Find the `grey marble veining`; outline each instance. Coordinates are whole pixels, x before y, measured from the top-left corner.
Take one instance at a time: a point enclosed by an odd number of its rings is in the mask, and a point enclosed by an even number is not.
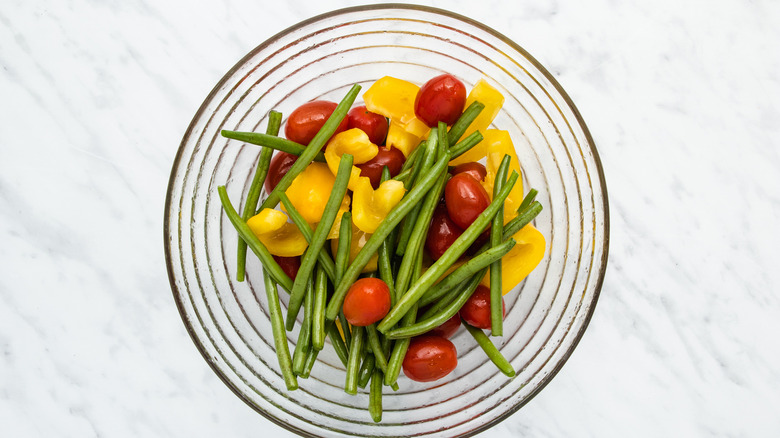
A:
[[[780,50],[780,3],[771,1],[525,2],[508,8],[507,2],[423,1],[472,17],[500,31],[524,47],[554,74],[578,106],[599,148],[608,184],[611,212],[611,243],[607,277],[590,327],[564,368],[536,398],[485,436],[510,437],[708,436],[771,437],[780,435],[780,348],[780,272],[780,231]],[[248,51],[280,30],[314,15],[358,1],[224,2],[207,6],[181,2],[74,2],[4,2],[0,7],[0,403],[3,437],[74,436],[293,436],[247,408],[211,371],[188,337],[170,293],[162,252],[162,213],[169,172],[180,140],[193,114],[219,78]]]

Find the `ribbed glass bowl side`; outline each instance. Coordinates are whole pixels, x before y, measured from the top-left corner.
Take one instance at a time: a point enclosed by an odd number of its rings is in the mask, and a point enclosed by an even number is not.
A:
[[[551,76],[527,53],[497,33],[477,23],[440,10],[395,6],[346,9],[308,20],[270,39],[241,60],[221,81],[206,100],[185,135],[172,170],[165,213],[165,247],[171,286],[183,319],[195,343],[220,378],[249,405],[279,425],[306,436],[457,436],[473,434],[502,420],[532,398],[558,370],[579,340],[593,311],[603,279],[608,243],[608,208],[602,171],[592,139],[572,103]],[[522,166],[524,188],[536,188],[545,208],[534,224],[546,236],[548,245],[544,260],[506,299],[505,337],[493,339],[518,372],[513,380],[502,375],[463,329],[453,339],[459,354],[458,368],[443,380],[427,384],[412,382],[401,375],[399,392],[385,391],[383,423],[374,424],[367,413],[367,393],[351,396],[343,393],[344,369],[328,344],[308,380],[300,380],[300,390],[287,392],[276,361],[260,265],[250,253],[245,282],[235,282],[236,232],[223,214],[216,188],[225,184],[236,208],[243,205],[260,149],[220,137],[220,129],[264,131],[269,110],[276,109],[287,115],[303,102],[319,98],[338,101],[355,82],[367,87],[386,74],[419,83],[445,71],[457,75],[470,88],[483,77],[503,93],[507,101],[493,126],[510,131]],[[297,328],[287,335],[291,346],[297,341]]]

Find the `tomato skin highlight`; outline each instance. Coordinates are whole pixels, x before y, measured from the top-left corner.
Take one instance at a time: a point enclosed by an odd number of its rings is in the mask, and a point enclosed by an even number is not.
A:
[[[297,275],[299,269],[301,265],[301,257],[299,256],[288,257],[272,255],[274,259],[284,272],[294,281]]]
[[[451,178],[447,183],[445,187],[445,202],[449,216],[460,228],[464,229],[468,228],[481,213],[487,208],[490,203],[490,199],[485,189],[477,180],[467,173],[459,173]]]
[[[291,113],[287,120],[285,128],[285,137],[289,140],[296,142],[305,146],[311,141],[333,112],[338,105],[334,102],[320,100],[305,103],[297,108]],[[334,133],[334,135],[347,129],[348,121],[346,116],[341,122]]]
[[[468,162],[456,166],[452,172],[453,176],[462,173],[466,173],[472,176],[475,180],[480,181],[484,181],[487,173],[486,167],[482,164],[478,162]]]
[[[413,338],[411,341],[403,361],[403,365],[404,374],[412,380],[420,382],[428,382],[438,380],[446,376],[456,368],[457,364],[457,352],[453,343],[444,337],[431,335],[424,335]]]
[[[444,74],[432,78],[421,87],[415,99],[414,109],[416,117],[430,127],[435,127],[440,120],[448,125],[455,123],[463,111],[466,100],[466,89],[463,83],[451,74]]]
[[[457,332],[461,325],[461,321],[460,317],[456,312],[456,314],[436,328],[428,332],[427,334],[437,336],[443,337],[448,339],[452,336]]]
[[[268,171],[264,185],[266,192],[270,193],[289,170],[298,158],[299,156],[282,151],[278,151],[273,157],[270,162]]]
[[[463,306],[459,312],[461,318],[470,325],[482,329],[491,329],[490,289],[483,285],[479,285]],[[505,304],[502,297],[502,310],[505,317]]]
[[[361,170],[361,175],[369,178],[374,189],[378,188],[380,184],[383,168],[387,166],[392,177],[399,174],[406,159],[402,152],[398,149],[393,147],[379,147],[377,155],[370,160],[364,163],[355,165]]]
[[[375,278],[364,278],[358,280],[350,287],[344,300],[343,307],[344,315],[349,323],[354,326],[367,326],[380,320],[389,312],[391,305],[391,300],[388,286],[381,279]]]
[[[463,229],[453,222],[448,215],[447,208],[444,204],[439,204],[436,208],[433,215],[426,239],[425,246],[429,254],[434,261],[439,259],[458,237],[463,233]]]
[[[358,128],[367,134],[371,142],[376,145],[380,145],[384,144],[389,128],[389,122],[384,116],[367,110],[366,105],[353,107],[349,112],[347,117],[348,123],[347,129]]]

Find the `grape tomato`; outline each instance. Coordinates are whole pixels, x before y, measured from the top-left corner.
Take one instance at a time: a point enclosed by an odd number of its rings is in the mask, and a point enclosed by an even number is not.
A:
[[[383,168],[387,166],[392,177],[399,174],[406,159],[404,155],[399,149],[392,147],[379,147],[377,155],[370,160],[364,163],[355,165],[361,170],[360,175],[367,177],[371,180],[371,184],[374,189],[378,188],[380,184]]]
[[[445,187],[445,202],[449,216],[455,224],[465,230],[490,204],[490,199],[485,189],[477,180],[467,173],[460,173],[453,176],[447,183]]]
[[[490,288],[480,284],[463,306],[459,313],[463,320],[472,326],[482,329],[491,329]],[[502,308],[505,317],[505,305],[502,297]]]
[[[287,120],[285,128],[285,135],[287,139],[303,145],[307,145],[319,131],[338,105],[333,102],[322,100],[316,100],[304,104],[295,109],[290,115]],[[345,117],[339,125],[334,133],[334,135],[347,129],[348,119]]]
[[[273,255],[273,258],[289,278],[294,281],[297,275],[299,269],[301,265],[301,256],[296,256],[288,257]]]
[[[467,162],[469,163],[464,163],[457,166],[452,170],[452,175],[456,175],[461,173],[465,173],[470,175],[478,181],[484,181],[487,174],[486,167],[482,164],[478,162]]]
[[[348,129],[357,128],[361,130],[367,134],[371,142],[377,145],[384,144],[389,128],[389,122],[384,116],[367,110],[366,105],[353,107],[348,113],[347,119],[348,121]]]
[[[420,382],[426,382],[438,380],[446,376],[456,368],[457,364],[457,352],[453,343],[444,337],[431,335],[422,335],[412,339],[402,364],[405,375],[412,380]]]
[[[343,307],[344,315],[349,323],[354,326],[367,326],[376,322],[383,318],[390,311],[391,301],[388,285],[380,279],[369,277],[357,280],[350,288],[344,300]]]
[[[439,204],[434,212],[426,239],[425,246],[429,254],[434,261],[439,259],[458,237],[463,233],[463,229],[461,228],[450,219],[445,205]]]
[[[421,87],[416,97],[414,105],[415,115],[429,127],[435,127],[440,120],[448,125],[455,123],[462,113],[466,102],[466,89],[463,83],[451,74],[444,74],[431,79]]]
[[[298,156],[282,151],[278,151],[273,157],[270,162],[268,171],[264,185],[267,193],[270,193],[287,173],[298,158]]]

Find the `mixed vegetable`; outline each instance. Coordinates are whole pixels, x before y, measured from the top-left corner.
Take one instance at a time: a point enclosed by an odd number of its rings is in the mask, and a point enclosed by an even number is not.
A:
[[[262,146],[257,169],[241,215],[234,208],[223,185],[217,189],[225,212],[239,234],[237,280],[244,280],[247,247],[262,261],[276,350],[287,389],[297,389],[297,377],[308,378],[327,337],[346,368],[345,392],[353,394],[370,383],[370,416],[377,422],[382,419],[381,396],[385,385],[397,391],[400,371],[412,380],[424,382],[440,379],[456,369],[457,348],[449,339],[463,324],[501,372],[511,377],[516,373],[483,330],[490,330],[491,336],[503,336],[504,298],[543,258],[546,239],[530,223],[542,209],[532,188],[524,197],[519,163],[508,132],[488,128],[504,103],[501,93],[481,79],[468,94],[463,83],[451,74],[442,74],[421,86],[393,77],[383,77],[362,94],[365,105],[352,107],[362,87],[354,85],[341,102],[313,101],[301,105],[287,117],[283,138],[279,136],[282,114],[271,111],[266,133],[222,131],[222,136]],[[293,328],[303,308],[298,341],[291,355],[284,332]],[[276,286],[290,294],[287,312],[283,315]],[[259,203],[263,186],[268,196]]]

